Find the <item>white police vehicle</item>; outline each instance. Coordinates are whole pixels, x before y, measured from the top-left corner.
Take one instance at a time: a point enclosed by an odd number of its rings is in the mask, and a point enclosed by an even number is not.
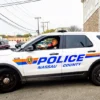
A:
[[[21,83],[32,80],[35,78],[43,77],[65,77],[70,76],[68,77],[85,76],[89,78],[90,78],[95,85],[100,85],[100,34],[98,33],[94,33],[90,32],[90,33],[79,32],[72,33],[68,32],[64,33],[57,33],[44,34],[37,37],[29,41],[21,46],[21,48],[16,50],[17,51],[6,50],[0,51],[0,91],[4,92],[8,92],[13,90],[21,84]],[[45,47],[40,47],[37,45],[41,43],[42,42],[46,42],[47,46]],[[55,45],[56,43],[55,47],[53,44],[50,43],[54,40],[55,41],[56,40]]]

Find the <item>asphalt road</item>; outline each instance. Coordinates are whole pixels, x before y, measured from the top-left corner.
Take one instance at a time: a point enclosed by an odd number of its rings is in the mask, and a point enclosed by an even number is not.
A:
[[[94,85],[90,82],[87,80],[74,80],[70,81],[66,80],[60,81],[62,80],[58,80],[54,81],[43,81],[35,82],[37,81],[29,83],[23,85],[22,88],[10,93],[2,94],[0,94],[0,100],[100,100],[100,87]]]

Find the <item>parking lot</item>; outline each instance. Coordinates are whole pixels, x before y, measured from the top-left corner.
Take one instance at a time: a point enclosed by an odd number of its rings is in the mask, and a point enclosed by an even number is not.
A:
[[[13,92],[4,94],[0,94],[0,100],[100,100],[100,87],[96,86],[95,86],[90,82],[87,80],[74,80],[70,81],[66,80],[61,81],[61,80],[52,81],[48,80],[50,81],[41,81],[31,82],[23,85],[22,88]]]

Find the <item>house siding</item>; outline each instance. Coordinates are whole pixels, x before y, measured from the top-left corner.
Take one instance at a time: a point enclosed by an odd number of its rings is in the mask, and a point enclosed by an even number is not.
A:
[[[83,6],[83,31],[88,32],[100,32],[100,0],[82,0]]]
[[[99,27],[99,23],[100,25],[99,21],[99,17],[100,13],[99,15],[100,9],[99,7],[92,15],[84,24],[84,28],[82,29],[86,32],[98,32],[100,30]]]

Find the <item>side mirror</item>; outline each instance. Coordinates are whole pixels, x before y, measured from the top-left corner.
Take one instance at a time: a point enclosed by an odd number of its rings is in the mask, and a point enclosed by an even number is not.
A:
[[[20,48],[22,46],[20,45],[15,45],[16,48]]]
[[[33,46],[29,46],[25,51],[29,51],[27,52],[32,51],[34,50]]]

